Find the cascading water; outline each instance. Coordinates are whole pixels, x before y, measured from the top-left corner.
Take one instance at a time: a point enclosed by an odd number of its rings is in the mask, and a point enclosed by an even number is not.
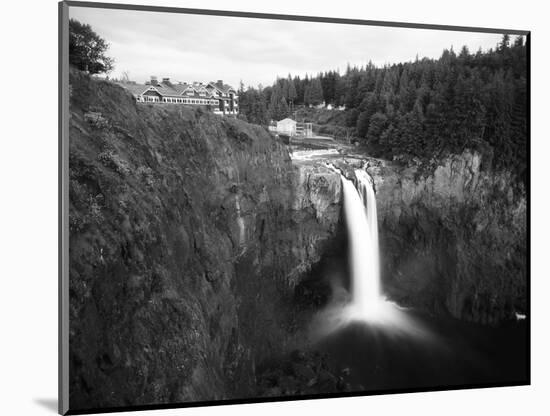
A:
[[[367,218],[375,255],[374,260],[376,263],[376,273],[379,281],[379,257],[378,234],[377,211],[376,199],[373,182],[370,176],[364,170],[356,170],[355,173],[358,183],[357,188],[364,206],[366,207]]]
[[[356,170],[355,172],[358,183],[356,188],[350,180],[342,175],[342,180],[344,192],[344,206],[346,223],[350,242],[350,267],[352,276],[352,295],[353,305],[357,313],[364,316],[371,314],[377,310],[381,302],[379,264],[378,232],[376,202],[375,196],[370,177],[362,170]]]
[[[432,335],[403,308],[383,297],[381,287],[376,200],[373,181],[366,171],[359,169],[354,171],[357,182],[356,186],[336,167],[327,163],[327,167],[339,173],[342,181],[344,204],[344,213],[349,242],[349,255],[351,278],[351,298],[341,296],[341,290],[335,290],[332,303],[328,305],[326,309],[318,314],[312,325],[312,335],[322,338],[353,322],[362,322],[370,326],[383,327],[386,334],[397,335],[417,336],[426,338]]]

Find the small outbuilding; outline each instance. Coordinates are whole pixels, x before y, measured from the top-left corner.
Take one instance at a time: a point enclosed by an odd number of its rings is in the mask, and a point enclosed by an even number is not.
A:
[[[278,120],[276,129],[277,133],[292,136],[296,135],[296,121],[293,120],[289,118],[285,118],[285,119],[279,121]]]

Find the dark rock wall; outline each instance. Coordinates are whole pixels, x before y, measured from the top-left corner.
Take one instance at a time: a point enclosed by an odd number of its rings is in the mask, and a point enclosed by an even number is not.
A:
[[[174,105],[139,106],[123,88],[75,72],[71,73],[70,174],[70,409],[245,397],[254,395],[256,363],[291,346],[299,329],[292,288],[320,257],[338,228],[340,213],[340,182],[336,175],[305,166],[292,166],[286,149],[260,127]]]

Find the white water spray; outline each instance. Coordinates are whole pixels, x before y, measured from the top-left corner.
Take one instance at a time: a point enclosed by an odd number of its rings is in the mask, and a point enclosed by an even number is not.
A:
[[[358,182],[357,189],[350,180],[342,176],[342,181],[344,192],[344,206],[346,223],[350,242],[350,265],[352,281],[352,299],[355,312],[363,316],[371,315],[376,312],[381,301],[380,286],[378,238],[376,203],[374,192],[370,177],[363,170],[357,170],[355,174]]]
[[[394,336],[405,335],[431,339],[432,335],[406,309],[386,299],[382,294],[380,278],[378,231],[376,201],[373,182],[370,176],[363,170],[356,170],[357,186],[343,175],[341,171],[327,162],[326,166],[340,174],[343,188],[344,204],[344,212],[349,241],[349,246],[351,281],[351,299],[343,294],[340,290],[334,293],[332,303],[324,310],[317,315],[312,324],[311,334],[313,338],[326,336],[343,327],[353,322],[363,322],[369,327],[382,327],[386,334]]]

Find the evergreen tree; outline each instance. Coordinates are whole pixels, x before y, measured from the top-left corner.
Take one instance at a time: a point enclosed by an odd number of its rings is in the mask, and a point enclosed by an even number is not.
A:
[[[357,119],[357,127],[356,125],[357,136],[361,138],[366,139],[369,126],[370,118],[369,114],[365,111],[364,111],[359,114],[359,115]]]
[[[310,89],[311,89],[309,85],[305,85],[304,90],[304,105],[308,106],[311,104],[310,97]]]
[[[409,72],[407,68],[405,68],[402,73],[399,83],[399,93],[398,100],[400,104],[400,111],[404,113],[411,111],[416,99],[416,87],[413,79],[409,79]]]
[[[393,154],[392,147],[392,139],[396,136],[396,132],[393,123],[390,123],[388,127],[384,130],[380,137],[379,143],[382,154]]]
[[[498,50],[501,51],[503,51],[509,48],[510,46],[510,35],[508,34],[503,34],[502,40],[498,46]]]
[[[370,120],[373,115],[379,110],[379,104],[376,96],[373,92],[369,92],[365,97],[359,106],[360,114],[357,121],[357,134],[359,137],[366,138],[369,127]]]
[[[360,75],[354,70],[350,70],[350,75],[348,75],[345,89],[346,91],[344,101],[345,106],[349,109],[356,108],[359,103],[357,102],[358,98],[358,87],[360,80]]]
[[[341,106],[345,105],[346,87],[346,82],[344,78],[339,76],[338,77],[335,83],[334,100],[334,104],[338,106]]]
[[[287,80],[285,79],[281,79],[283,80],[279,80],[278,83],[280,85],[282,93],[282,97],[286,99],[288,102],[289,98],[289,84]]]
[[[378,146],[382,134],[387,127],[387,118],[385,114],[378,112],[371,117],[367,134],[367,140],[369,144],[374,147]]]
[[[271,95],[269,110],[269,114],[271,119],[276,120],[281,120],[289,116],[289,108],[285,98],[284,99],[283,92],[281,87],[278,82],[273,88]]]
[[[293,83],[296,91],[296,95],[295,104],[304,104],[304,87],[303,82],[300,78],[299,76],[295,76],[293,80]]]
[[[295,84],[289,73],[289,75],[287,80],[288,88],[287,98],[290,104],[293,105],[298,95],[296,89]]]
[[[308,99],[309,103],[315,106],[316,105],[322,104],[324,100],[323,96],[323,92],[320,80],[319,78],[314,78],[311,83],[311,85],[309,91],[309,95]]]
[[[356,127],[359,115],[360,115],[360,111],[355,108],[350,109],[352,110],[347,111],[345,121],[346,119],[346,126],[349,127]]]

